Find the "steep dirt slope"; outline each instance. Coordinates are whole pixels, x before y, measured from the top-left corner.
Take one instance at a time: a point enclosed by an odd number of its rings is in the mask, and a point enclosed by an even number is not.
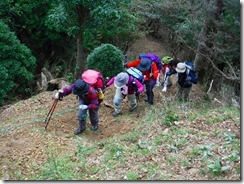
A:
[[[54,92],[44,92],[29,99],[18,102],[2,111],[0,115],[0,147],[2,148],[0,154],[0,178],[5,179],[15,179],[15,170],[21,170],[20,175],[36,172],[29,167],[34,163],[39,164],[46,162],[47,156],[46,150],[51,150],[54,146],[50,144],[53,143],[59,145],[60,152],[73,152],[77,146],[75,136],[72,131],[77,127],[77,98],[73,95],[69,95],[59,102],[50,121],[47,133],[44,129],[44,121],[53,101]],[[122,117],[120,118],[114,118],[111,114],[114,109],[102,105],[99,111],[100,117],[99,131],[95,133],[89,130],[89,122],[88,124],[87,131],[84,132],[83,136],[95,141],[126,133],[132,130],[137,122],[139,122],[147,110],[148,106],[143,100],[145,96],[143,93],[139,101],[139,106],[136,112],[132,116],[131,120]],[[161,56],[167,53],[161,44],[151,38],[144,38],[132,46],[133,53],[137,54],[145,52],[154,52]],[[160,103],[166,98],[172,98],[176,90],[174,85],[165,93],[161,93],[162,87],[155,87],[155,103]],[[197,100],[203,97],[204,91],[198,86],[193,86],[191,97],[192,100]],[[112,86],[106,90],[105,102],[112,105],[112,101],[115,88]],[[127,116],[129,108],[125,98],[124,100],[123,117]],[[87,143],[83,140],[85,145]]]

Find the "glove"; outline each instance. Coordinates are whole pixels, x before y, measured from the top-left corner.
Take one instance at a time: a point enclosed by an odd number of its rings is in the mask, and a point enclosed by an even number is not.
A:
[[[58,91],[55,95],[55,97],[53,98],[60,100],[62,100],[63,96],[64,96],[62,92],[60,91]]]
[[[79,109],[84,110],[88,108],[88,106],[86,105],[81,105],[80,104]]]
[[[166,92],[167,91],[167,87],[164,87],[162,90],[162,92]]]

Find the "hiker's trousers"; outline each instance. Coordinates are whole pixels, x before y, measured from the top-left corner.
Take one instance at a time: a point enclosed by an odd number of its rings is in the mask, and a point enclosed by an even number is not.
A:
[[[175,99],[178,100],[182,98],[182,94],[183,96],[183,100],[185,101],[189,101],[189,96],[191,88],[191,85],[189,88],[185,88],[178,84],[178,90],[176,94]]]
[[[154,94],[153,89],[156,83],[156,80],[154,79],[149,80],[151,81],[144,81],[144,82],[146,89],[147,100],[149,104],[153,104],[154,102]]]
[[[123,107],[122,102],[124,98],[124,96],[121,91],[121,88],[116,88],[115,94],[113,102],[114,104],[114,108],[115,112],[119,113],[120,112],[121,112]],[[127,98],[130,108],[133,108],[137,106],[137,103],[135,94],[127,94],[127,96],[126,94]]]
[[[79,109],[78,112],[78,118],[79,122],[85,122],[87,118],[87,111],[88,111],[91,124],[94,126],[98,125],[99,120],[98,111],[100,109],[95,110],[87,109],[81,110],[83,109]],[[78,104],[80,105],[84,104],[82,105],[85,105],[83,100],[81,99],[79,99]]]

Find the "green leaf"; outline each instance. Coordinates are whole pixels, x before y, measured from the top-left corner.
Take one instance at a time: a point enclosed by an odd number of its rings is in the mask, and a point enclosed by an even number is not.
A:
[[[221,166],[221,171],[225,171],[229,169],[231,167],[229,166],[223,166],[222,168]]]

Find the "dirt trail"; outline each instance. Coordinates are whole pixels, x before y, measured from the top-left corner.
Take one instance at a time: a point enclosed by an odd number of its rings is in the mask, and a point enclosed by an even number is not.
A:
[[[8,179],[10,174],[12,180],[15,173],[15,168],[21,167],[21,174],[32,173],[33,171],[28,167],[34,163],[39,164],[46,162],[47,156],[45,150],[49,150],[53,148],[50,142],[58,144],[60,147],[60,152],[64,151],[66,152],[73,151],[77,146],[73,131],[77,126],[77,100],[74,95],[70,95],[64,98],[63,101],[59,101],[54,113],[50,121],[47,133],[44,129],[44,121],[53,101],[54,92],[44,92],[29,99],[17,102],[16,104],[10,106],[1,112],[0,117],[0,147],[2,148],[0,154],[0,178],[4,179]],[[87,129],[80,138],[91,139],[95,141],[130,132],[143,116],[147,110],[148,106],[143,100],[146,94],[142,94],[139,101],[139,105],[137,111],[132,114],[129,113],[129,108],[125,98],[123,104],[123,116],[114,118],[111,114],[114,109],[106,107],[103,103],[99,111],[100,119],[99,132],[92,132],[89,128],[90,122],[87,123]],[[161,45],[150,38],[145,38],[132,47],[133,53],[152,52],[161,55],[166,52]],[[165,98],[172,98],[176,90],[174,85],[165,93],[161,92],[162,88],[160,87],[155,87],[155,103],[163,102]],[[203,95],[203,91],[197,86],[193,86],[191,94],[191,99],[196,100]],[[107,89],[105,97],[106,103],[112,104],[113,97],[115,88],[112,86]],[[129,114],[132,116],[131,121],[126,118]],[[146,47],[141,47],[146,45]]]

